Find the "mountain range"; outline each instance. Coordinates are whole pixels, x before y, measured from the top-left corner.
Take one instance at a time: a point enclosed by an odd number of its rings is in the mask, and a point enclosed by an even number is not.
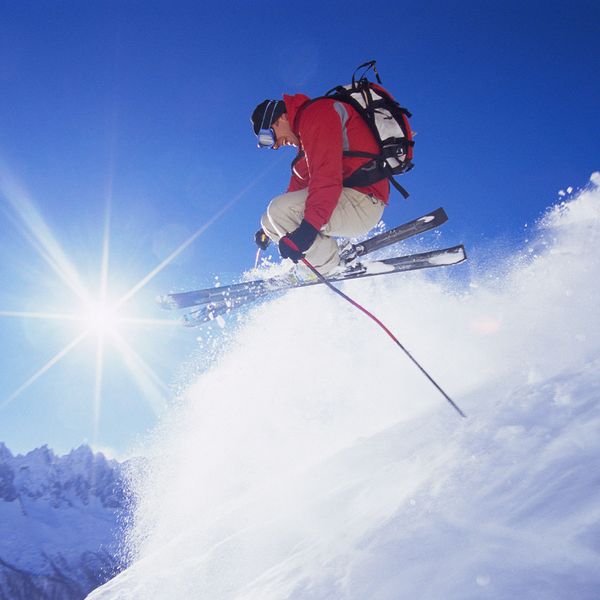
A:
[[[83,445],[63,456],[58,456],[45,445],[24,455],[13,455],[6,445],[0,442],[0,600],[78,600],[119,572],[125,564],[118,550],[129,513],[126,472],[130,463],[107,459],[102,453],[94,453],[89,446]]]

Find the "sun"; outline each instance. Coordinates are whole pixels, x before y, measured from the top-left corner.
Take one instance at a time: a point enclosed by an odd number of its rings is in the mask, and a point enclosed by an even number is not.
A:
[[[41,366],[10,395],[0,400],[0,410],[8,405],[69,354],[81,348],[86,339],[95,338],[93,364],[95,369],[94,398],[95,440],[99,421],[102,392],[104,364],[108,351],[119,355],[131,378],[137,385],[155,413],[162,409],[165,399],[171,395],[171,391],[146,362],[134,344],[135,335],[130,335],[130,326],[139,326],[147,330],[154,326],[179,327],[179,323],[173,320],[124,315],[123,311],[126,304],[161,271],[244,197],[246,193],[262,180],[277,163],[275,162],[256,177],[200,226],[170,254],[115,301],[109,290],[109,275],[111,192],[107,196],[104,222],[101,261],[98,272],[98,284],[91,288],[83,282],[71,256],[67,254],[24,187],[0,163],[0,201],[6,202],[19,231],[37,252],[48,268],[78,302],[62,313],[45,311],[33,312],[0,308],[0,317],[66,322],[72,331],[73,322],[79,325],[72,340]]]
[[[119,320],[116,310],[111,306],[103,302],[92,303],[86,307],[82,319],[88,331],[100,335],[112,334],[117,331]]]
[[[103,389],[103,375],[105,362],[110,358],[113,365],[117,360],[140,390],[152,411],[158,414],[171,394],[171,390],[154,371],[134,345],[134,340],[139,339],[140,330],[151,335],[155,326],[179,327],[178,323],[173,320],[150,318],[125,313],[125,305],[168,261],[156,268],[133,286],[122,297],[114,296],[110,288],[109,265],[110,246],[109,242],[110,200],[107,201],[103,232],[103,238],[96,284],[88,285],[82,278],[72,256],[67,254],[25,190],[0,169],[0,199],[6,200],[12,209],[20,230],[38,253],[52,273],[63,283],[70,300],[63,304],[63,312],[7,310],[0,307],[0,318],[37,319],[65,325],[74,337],[36,370],[8,396],[0,399],[0,409],[3,409],[71,353],[93,350],[88,358],[95,373],[91,382],[93,400],[94,440],[98,435]],[[152,343],[152,339],[145,335],[144,351]],[[85,341],[91,339],[96,343],[86,346]]]

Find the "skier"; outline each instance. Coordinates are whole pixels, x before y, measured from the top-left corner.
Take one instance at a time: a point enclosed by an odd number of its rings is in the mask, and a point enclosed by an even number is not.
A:
[[[365,122],[354,108],[348,104],[331,98],[320,98],[312,102],[305,94],[283,95],[283,100],[266,100],[257,106],[251,118],[259,147],[277,149],[283,146],[295,146],[300,150],[292,165],[292,174],[287,192],[272,199],[261,221],[261,228],[255,235],[256,244],[264,251],[271,240],[278,243],[280,255],[297,263],[303,256],[324,275],[335,273],[342,267],[335,236],[354,237],[365,234],[379,222],[389,197],[389,181],[385,178],[370,184],[362,185],[360,181],[347,181],[357,169],[370,160],[364,157],[344,155],[345,151],[375,153],[380,152],[378,143]]]

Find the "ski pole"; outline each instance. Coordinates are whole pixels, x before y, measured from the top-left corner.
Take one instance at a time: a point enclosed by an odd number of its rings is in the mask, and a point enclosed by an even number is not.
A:
[[[381,320],[353,299],[344,293],[336,287],[313,266],[306,258],[302,258],[302,262],[325,284],[333,291],[347,301],[352,305],[361,311],[383,329],[383,330],[392,340],[408,357],[418,368],[437,389],[457,412],[461,416],[466,418],[466,415],[423,367],[403,345]]]
[[[466,418],[466,415],[424,368],[402,344],[383,322],[361,305],[336,287],[324,276],[304,257],[300,259],[306,267],[321,281],[329,288],[374,321],[410,359],[435,387],[458,413],[462,417]],[[293,249],[299,252],[299,249],[293,241],[286,237],[283,240]]]

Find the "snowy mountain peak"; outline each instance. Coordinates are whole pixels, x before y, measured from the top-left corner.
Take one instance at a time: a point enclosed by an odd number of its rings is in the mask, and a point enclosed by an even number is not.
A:
[[[90,447],[86,444],[83,444],[78,447],[71,450],[67,457],[71,460],[86,462],[93,461],[95,456],[99,459],[105,459],[104,455],[100,452],[94,454]]]
[[[2,442],[0,442],[0,462],[7,460],[13,457],[11,452],[6,445]]]
[[[15,493],[21,498],[46,499],[56,508],[62,505],[87,504],[96,497],[103,507],[120,508],[123,503],[120,466],[116,461],[108,461],[102,453],[94,454],[89,446],[83,445],[64,456],[58,456],[46,445],[22,455],[13,456],[7,446],[3,445],[0,451],[0,498],[11,501]]]
[[[119,569],[119,563],[116,557],[118,542],[122,534],[120,525],[127,516],[128,505],[123,464],[107,459],[100,453],[95,454],[89,446],[82,445],[64,456],[58,456],[45,445],[22,455],[14,455],[4,444],[0,442],[0,598],[25,599],[29,600],[46,598],[79,599]]]

